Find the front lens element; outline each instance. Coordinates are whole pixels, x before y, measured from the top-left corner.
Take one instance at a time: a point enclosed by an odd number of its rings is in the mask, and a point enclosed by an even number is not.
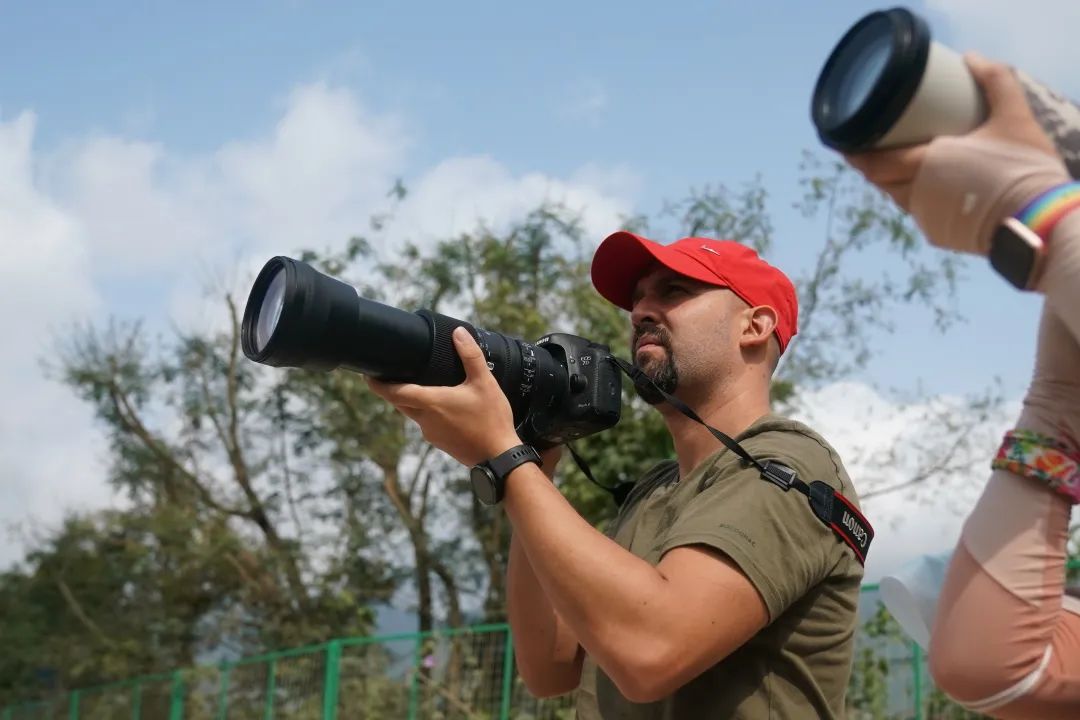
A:
[[[284,306],[286,283],[284,267],[281,267],[273,278],[265,294],[259,311],[256,329],[256,352],[262,352],[270,341],[277,327]]]
[[[844,75],[840,78],[836,90],[835,105],[841,122],[847,121],[865,102],[873,88],[880,78],[888,59],[892,44],[891,36],[878,36],[869,39],[862,47],[853,48],[853,55]]]
[[[874,88],[880,80],[894,47],[893,26],[886,18],[882,17],[866,24],[839,52],[824,87],[822,114],[832,128],[847,122],[863,107]]]

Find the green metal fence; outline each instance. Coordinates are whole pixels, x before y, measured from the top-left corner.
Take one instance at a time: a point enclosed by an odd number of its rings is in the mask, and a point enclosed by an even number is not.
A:
[[[504,623],[420,633],[336,639],[321,644],[270,653],[212,666],[203,666],[72,691],[65,694],[0,709],[0,720],[361,720],[375,719],[434,720],[568,720],[573,717],[573,697],[537,700],[527,692],[515,671],[511,633]],[[983,717],[956,707],[932,685],[920,647],[905,639],[877,598],[877,585],[863,587],[860,615],[863,623],[857,642],[855,665],[850,685],[848,715],[851,720],[936,720]],[[1070,569],[1080,569],[1080,563],[1070,563]]]

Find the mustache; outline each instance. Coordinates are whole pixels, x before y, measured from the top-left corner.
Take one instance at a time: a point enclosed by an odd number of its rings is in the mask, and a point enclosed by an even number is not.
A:
[[[645,342],[655,343],[665,348],[670,350],[670,336],[667,330],[659,325],[648,324],[635,327],[632,338],[632,350],[636,352],[639,346]]]

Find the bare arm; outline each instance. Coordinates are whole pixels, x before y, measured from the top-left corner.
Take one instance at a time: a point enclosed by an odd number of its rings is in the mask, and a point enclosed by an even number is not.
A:
[[[555,611],[534,572],[519,538],[516,533],[512,536],[508,569],[508,612],[515,648],[515,656],[520,674],[530,692],[537,697],[548,697],[567,693],[578,687],[584,654],[575,635]],[[560,454],[558,448],[543,453],[545,474],[552,479]]]
[[[518,668],[527,688],[535,697],[546,697],[565,694],[575,689],[579,684],[584,654],[575,635],[554,610],[533,570],[516,534],[511,541],[509,564],[508,596],[509,616]]]
[[[650,702],[666,696],[738,648],[768,622],[768,610],[753,584],[726,556],[704,547],[679,547],[667,553],[656,567],[637,557],[586,523],[534,465],[528,464],[515,469],[507,479],[506,511],[512,522],[519,553],[524,549],[534,576],[554,610],[580,644],[631,701]],[[544,636],[549,648],[560,647],[555,630],[549,629]]]

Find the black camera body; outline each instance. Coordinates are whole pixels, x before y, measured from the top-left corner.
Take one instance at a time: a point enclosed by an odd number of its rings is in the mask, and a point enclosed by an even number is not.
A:
[[[548,395],[547,404],[533,409],[518,427],[519,436],[526,442],[540,448],[556,446],[615,426],[621,418],[621,374],[611,355],[608,346],[577,336],[563,333],[551,333],[537,340],[536,345],[545,349],[566,372],[567,381],[566,394],[559,393]]]
[[[431,386],[453,386],[465,380],[465,371],[452,340],[452,331],[461,325],[477,340],[492,373],[511,406],[516,430],[523,441],[542,449],[600,432],[617,424],[621,415],[621,376],[608,347],[574,335],[552,332],[534,343],[473,326],[467,322],[425,309],[411,313],[359,296],[354,288],[300,261],[278,255],[267,262],[254,283],[245,310],[241,331],[243,352],[251,360],[265,365],[323,371],[343,368],[389,382],[405,382]]]

